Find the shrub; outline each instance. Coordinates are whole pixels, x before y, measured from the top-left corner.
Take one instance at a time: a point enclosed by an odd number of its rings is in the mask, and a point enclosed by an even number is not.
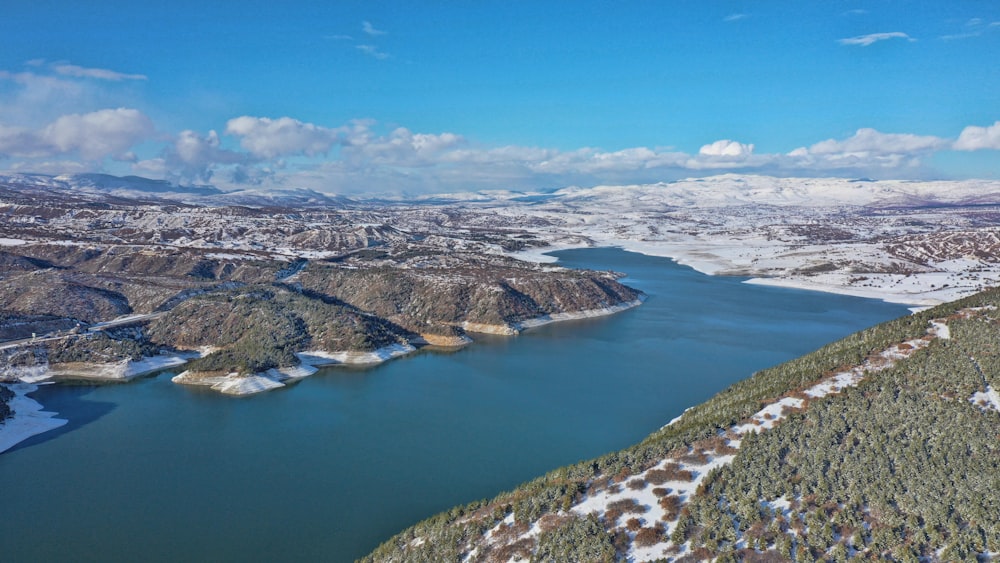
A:
[[[644,527],[637,532],[634,541],[635,545],[642,547],[648,547],[666,540],[665,533],[665,529],[662,523],[658,522],[652,527]]]
[[[692,480],[693,476],[692,472],[683,469],[678,465],[674,463],[666,463],[663,469],[654,469],[647,472],[645,480],[656,485],[661,485],[669,481],[679,481],[688,482]]]
[[[629,498],[613,501],[608,504],[605,514],[605,521],[609,526],[613,526],[620,516],[627,513],[640,514],[647,511],[646,507],[639,504],[637,500],[633,498]]]
[[[647,486],[647,482],[641,478],[637,478],[632,480],[627,483],[627,487],[631,490],[639,490],[643,489]]]
[[[679,516],[682,505],[680,497],[673,495],[662,497],[659,502],[660,507],[665,511],[664,520],[669,521],[675,520]]]

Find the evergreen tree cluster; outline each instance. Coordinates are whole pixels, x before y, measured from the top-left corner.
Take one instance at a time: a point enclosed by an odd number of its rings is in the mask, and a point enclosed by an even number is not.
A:
[[[199,371],[235,370],[245,374],[299,364],[294,352],[311,349],[369,351],[405,340],[409,334],[388,322],[323,296],[300,291],[278,284],[257,284],[195,297],[183,303],[147,327],[150,340],[185,347],[212,345],[220,349],[190,363],[190,368]]]
[[[0,385],[0,423],[14,414],[8,403],[14,397],[14,393],[9,389],[6,386]]]

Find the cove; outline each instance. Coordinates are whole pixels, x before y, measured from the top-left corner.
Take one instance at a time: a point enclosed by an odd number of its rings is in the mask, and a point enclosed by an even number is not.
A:
[[[514,337],[476,337],[476,343],[456,352],[423,352],[368,369],[330,368],[287,389],[247,398],[233,398],[170,383],[170,373],[120,385],[60,385],[44,387],[33,397],[71,421],[65,427],[29,440],[0,456],[0,496],[4,519],[0,534],[3,561],[78,560],[353,561],[407,526],[452,506],[491,496],[555,468],[633,444],[692,406],[757,370],[788,360],[857,330],[908,313],[904,306],[845,296],[744,284],[740,278],[709,277],[665,259],[610,249],[585,249],[556,252],[562,265],[627,272],[624,282],[649,294],[644,305],[609,317],[545,325]]]

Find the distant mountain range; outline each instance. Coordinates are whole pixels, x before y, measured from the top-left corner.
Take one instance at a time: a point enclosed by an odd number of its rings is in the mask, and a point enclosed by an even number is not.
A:
[[[277,188],[263,189],[253,188],[231,191],[224,191],[210,185],[185,186],[164,180],[156,180],[135,176],[120,177],[104,174],[89,173],[52,176],[37,174],[0,175],[0,185],[17,186],[23,189],[46,190],[50,193],[60,193],[77,196],[99,195],[148,201],[152,198],[204,205],[244,205],[258,207],[283,206],[316,206],[339,207],[352,200],[303,188]]]
[[[211,185],[184,185],[136,176],[121,177],[96,173],[52,175],[26,174],[0,175],[0,184],[78,194],[100,194],[139,199],[157,198],[210,205],[288,206],[324,206],[337,207],[356,203],[387,204],[413,203],[427,205],[503,203],[514,205],[594,200],[689,207],[708,207],[740,205],[811,206],[845,205],[887,207],[899,206],[908,207],[951,205],[1000,204],[1000,180],[961,180],[917,181],[832,178],[784,178],[765,176],[729,174],[650,184],[562,188],[542,191],[490,190],[420,195],[405,197],[387,197],[376,194],[351,198],[304,188],[253,188],[225,191]]]

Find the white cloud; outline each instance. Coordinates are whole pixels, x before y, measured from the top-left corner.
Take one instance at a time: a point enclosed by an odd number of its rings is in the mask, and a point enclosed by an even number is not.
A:
[[[58,74],[78,78],[89,78],[112,81],[135,80],[147,80],[147,76],[140,74],[128,74],[106,69],[94,68],[88,68],[66,63],[57,63],[52,66],[53,70]]]
[[[389,58],[391,56],[389,54],[381,51],[375,46],[367,44],[363,44],[359,45],[356,45],[355,48],[365,54],[379,60],[384,60]]]
[[[963,27],[961,31],[957,31],[954,33],[940,36],[940,39],[948,41],[965,39],[979,37],[995,29],[1000,26],[1000,22],[995,22],[987,23],[981,18],[976,17],[968,20]]]
[[[414,133],[405,128],[396,128],[387,135],[377,136],[372,133],[369,122],[355,122],[347,133],[341,155],[347,161],[357,164],[369,165],[373,164],[406,167],[424,167],[439,162],[454,162],[455,155],[449,154],[453,149],[462,146],[465,142],[461,136],[452,133],[432,134],[424,134]]]
[[[901,32],[887,32],[883,33],[876,33],[848,38],[840,39],[837,41],[843,45],[861,46],[866,47],[871,45],[877,42],[896,38],[905,39],[910,42],[915,42],[917,39],[911,38],[908,34]]]
[[[109,157],[123,157],[132,146],[152,136],[154,128],[150,119],[137,110],[126,108],[100,110],[84,114],[66,114],[40,129],[32,129],[0,125],[0,153],[17,157],[38,158],[64,154],[76,153],[84,160],[97,161]]]
[[[368,21],[362,21],[362,28],[363,32],[371,36],[381,36],[388,34],[385,31],[377,29]]]
[[[964,128],[953,146],[954,150],[969,151],[987,149],[1000,150],[1000,121],[996,121],[993,125],[985,127],[975,126],[968,126]]]
[[[947,141],[939,137],[908,134],[883,133],[871,128],[863,128],[856,131],[854,135],[842,141],[831,139],[817,143],[806,149],[809,154],[820,155],[852,154],[866,156],[877,156],[919,154],[941,149],[947,145]]]
[[[76,154],[92,160],[106,156],[132,162],[133,173],[179,181],[215,182],[223,187],[247,184],[298,186],[343,193],[407,193],[497,188],[527,189],[563,186],[655,182],[720,171],[772,174],[826,174],[907,178],[928,173],[921,161],[938,150],[1000,149],[1000,122],[988,127],[967,127],[956,141],[935,136],[882,132],[866,127],[845,138],[824,140],[783,154],[755,152],[755,145],[725,138],[705,144],[692,153],[666,148],[638,146],[609,151],[590,147],[568,150],[513,145],[496,147],[478,145],[455,133],[417,133],[401,126],[387,131],[371,120],[352,121],[337,127],[327,127],[286,117],[274,118],[243,116],[228,120],[225,130],[231,148],[221,133],[182,131],[156,157],[138,160],[128,148],[152,127],[128,127],[147,119],[135,110],[119,110],[67,115],[39,129],[0,125],[0,151],[11,157],[42,160],[58,154]],[[87,149],[91,136],[104,141]]]
[[[815,171],[830,170],[857,171],[891,171],[904,172],[918,168],[922,165],[922,158],[934,152],[948,148],[950,144],[947,140],[939,137],[907,134],[883,133],[871,128],[862,128],[849,138],[842,140],[830,139],[816,143],[808,147],[800,147],[790,152],[780,160],[781,167]]]
[[[16,157],[29,158],[48,157],[54,154],[53,148],[45,142],[39,132],[22,127],[8,126],[0,123],[0,158],[4,155]]]
[[[172,151],[167,152],[167,164],[181,179],[207,181],[211,178],[215,165],[236,164],[247,162],[249,158],[246,154],[221,148],[221,144],[218,134],[212,129],[204,138],[192,130],[185,130],[180,133],[174,143]]]
[[[729,140],[720,140],[707,145],[702,146],[699,151],[699,155],[705,156],[722,157],[733,157],[740,158],[749,157],[753,152],[754,144],[745,144]]]
[[[246,116],[242,116],[228,121],[226,129],[227,134],[240,137],[240,146],[257,157],[270,158],[300,154],[314,156],[327,153],[338,141],[341,131],[327,128],[285,117],[275,119]]]
[[[728,22],[734,22],[742,20],[749,17],[749,15],[744,13],[735,13],[727,16],[723,18],[723,21]]]
[[[982,35],[982,31],[975,31],[971,32],[967,32],[952,34],[943,35],[938,38],[943,40],[948,41],[958,40],[971,38],[978,37]]]
[[[160,157],[137,161],[132,166],[132,171],[137,174],[155,178],[164,178],[179,182],[208,182],[220,167],[236,165],[240,166],[248,164],[254,160],[251,156],[245,153],[222,148],[220,137],[213,129],[203,136],[193,130],[184,130],[179,133],[169,146],[164,149]]]
[[[109,156],[121,154],[137,143],[151,136],[154,130],[152,121],[138,110],[126,108],[100,110],[85,114],[74,114],[62,116],[43,130],[42,135],[45,140],[64,153],[76,151],[86,160],[96,160]]]
[[[890,174],[905,178],[921,174],[921,158],[935,151],[948,148],[950,141],[932,136],[883,133],[873,129],[861,129],[847,139],[831,139],[784,154],[756,154],[754,145],[726,139],[706,144],[693,154],[670,149],[635,147],[609,151],[586,147],[570,151],[524,146],[481,147],[454,133],[425,134],[399,128],[379,134],[373,121],[356,121],[333,129],[283,118],[297,134],[303,131],[324,132],[322,149],[328,144],[337,151],[320,161],[300,160],[284,169],[268,168],[265,181],[345,193],[374,192],[418,192],[497,188],[527,189],[558,186],[659,181],[712,171],[749,171],[778,174],[818,172],[855,175]],[[266,125],[281,121],[262,118],[239,118],[245,127],[230,126],[226,132],[248,134],[242,140],[245,149],[255,148],[257,157],[272,158],[287,154],[304,154],[298,134],[281,140],[283,136],[271,133]],[[260,166],[247,165],[232,177],[250,178]],[[269,142],[265,148],[246,141],[250,140]]]

